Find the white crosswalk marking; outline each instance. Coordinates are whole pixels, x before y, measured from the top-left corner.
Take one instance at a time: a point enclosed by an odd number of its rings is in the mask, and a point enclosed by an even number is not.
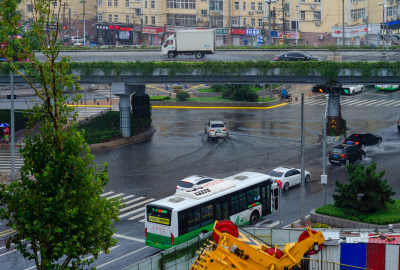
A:
[[[145,219],[142,218],[145,214],[145,207],[144,205],[156,199],[152,198],[148,198],[141,196],[137,197],[134,195],[129,195],[125,196],[125,193],[116,193],[113,191],[103,191],[104,193],[100,196],[108,199],[117,198],[121,198],[122,202],[121,203],[120,213],[119,217],[121,220],[124,218],[131,221],[138,219],[137,222],[145,222]]]
[[[397,100],[395,101],[391,101],[384,105],[385,106],[394,106],[392,105],[398,102]]]
[[[342,96],[340,99],[340,105],[343,107],[378,107],[389,106],[396,107],[400,106],[400,100],[374,99],[353,99],[356,97]],[[321,98],[317,97],[319,98],[314,98],[306,99],[304,103],[305,104],[309,106],[325,106],[326,104],[326,100],[325,98]],[[293,105],[297,104],[298,105],[301,103],[296,101]]]
[[[0,172],[10,172],[11,170],[11,149],[9,148],[0,148]],[[16,170],[20,170],[23,165],[24,161],[23,157],[20,155],[19,150],[20,149],[16,148],[15,155],[15,168]]]
[[[374,102],[377,102],[374,100],[366,100],[362,102],[361,102],[356,105],[353,106],[360,106],[369,105]]]
[[[398,101],[398,102],[393,104],[393,106],[400,106],[400,101]]]

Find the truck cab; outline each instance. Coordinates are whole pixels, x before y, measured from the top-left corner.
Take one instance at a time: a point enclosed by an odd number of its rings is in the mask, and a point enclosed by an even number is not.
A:
[[[165,41],[162,46],[162,55],[167,55],[169,59],[177,56],[176,51],[176,45],[175,34],[174,34],[170,36],[165,40]]]

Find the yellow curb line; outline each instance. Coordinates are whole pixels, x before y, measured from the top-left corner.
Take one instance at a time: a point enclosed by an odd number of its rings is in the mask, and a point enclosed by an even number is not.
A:
[[[270,109],[286,105],[289,103],[283,103],[281,104],[268,107],[206,107],[188,106],[152,106],[152,108],[156,108],[160,109],[165,108],[184,109],[257,109],[261,110]]]
[[[109,108],[113,106],[109,105],[72,105],[68,104],[67,106],[72,107],[107,107]]]
[[[10,229],[12,230],[7,230],[3,232],[0,233],[0,237],[3,236],[16,232],[18,231],[16,230]]]
[[[158,87],[157,87],[150,85],[146,85],[149,87],[163,92],[169,93],[171,93],[167,91]]]

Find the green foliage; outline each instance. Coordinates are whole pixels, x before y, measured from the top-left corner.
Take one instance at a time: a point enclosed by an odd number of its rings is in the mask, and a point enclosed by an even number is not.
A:
[[[395,194],[391,186],[387,184],[387,180],[381,180],[386,171],[376,172],[376,163],[372,162],[367,168],[360,164],[356,165],[352,164],[347,165],[346,169],[349,176],[349,184],[335,181],[336,188],[333,197],[335,201],[335,206],[341,208],[349,214],[366,213],[371,213],[386,208],[387,204],[393,204],[394,200],[389,198]]]
[[[36,19],[21,39],[16,36],[22,32],[18,26],[22,16],[17,11],[17,0],[5,0],[0,2],[0,43],[8,45],[1,48],[1,52],[10,62],[1,65],[2,73],[11,70],[22,76],[34,91],[39,101],[29,111],[28,129],[37,124],[39,128],[34,135],[26,135],[25,146],[20,150],[24,160],[20,179],[9,184],[0,184],[0,219],[8,220],[6,225],[18,232],[8,237],[6,245],[9,249],[12,244],[27,259],[34,260],[37,269],[73,269],[84,268],[95,260],[101,252],[107,253],[116,242],[112,237],[115,230],[113,222],[118,220],[120,200],[116,199],[108,200],[100,196],[108,180],[106,163],[99,167],[95,164],[93,156],[71,115],[76,116],[72,107],[68,107],[66,103],[68,95],[64,95],[64,91],[80,89],[75,77],[70,73],[69,59],[59,59],[59,28],[53,31],[45,31],[46,25],[57,25],[61,19],[53,14],[62,14],[63,2],[59,0],[57,6],[46,0],[38,0],[33,2],[33,11]],[[45,57],[45,61],[38,61],[34,55],[33,48],[38,45]],[[29,63],[12,62],[16,59],[28,59]],[[78,95],[71,100],[76,103],[80,100]]]
[[[216,92],[223,92],[226,88],[227,87],[223,84],[214,84],[210,87]]]
[[[150,101],[163,101],[171,98],[168,96],[150,96]]]
[[[311,228],[330,228],[330,226],[326,224],[319,223],[315,223],[311,225]]]
[[[190,97],[189,93],[188,93],[184,91],[180,92],[179,91],[176,95],[176,99],[179,101],[187,101]]]
[[[393,204],[386,204],[386,209],[379,209],[378,211],[371,213],[358,213],[350,214],[342,208],[336,206],[332,204],[325,205],[316,209],[316,213],[355,221],[360,222],[382,225],[400,223],[400,215],[397,213],[400,213],[400,200],[395,200]]]
[[[232,99],[236,101],[257,101],[258,99],[258,95],[251,89],[250,85],[233,84],[231,85],[227,85],[227,89],[222,93],[222,97],[225,98]]]

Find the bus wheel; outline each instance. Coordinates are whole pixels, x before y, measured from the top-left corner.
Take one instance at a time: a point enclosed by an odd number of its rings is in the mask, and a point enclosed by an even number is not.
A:
[[[215,227],[215,230],[217,230],[222,233],[226,233],[231,235],[237,238],[239,234],[238,231],[237,226],[232,222],[228,220],[223,220],[219,222],[218,223]],[[212,236],[215,243],[218,244],[219,240],[219,236],[217,233],[213,232]]]
[[[276,248],[276,252],[275,253],[275,248],[271,247],[272,248],[268,248],[268,249],[264,251],[268,254],[272,256],[273,256],[278,259],[282,258],[284,254],[280,249]]]
[[[302,232],[298,239],[298,242],[300,242],[310,237],[309,233],[307,232],[309,231],[305,231],[303,232]],[[319,247],[318,251],[316,251],[313,249],[307,252],[306,254],[310,255],[314,255],[319,251],[322,249],[323,244],[320,244]],[[314,230],[312,230],[310,231],[314,234],[318,233]]]
[[[251,215],[250,220],[250,225],[254,225],[259,222],[260,218],[259,217],[258,211],[254,211]]]

